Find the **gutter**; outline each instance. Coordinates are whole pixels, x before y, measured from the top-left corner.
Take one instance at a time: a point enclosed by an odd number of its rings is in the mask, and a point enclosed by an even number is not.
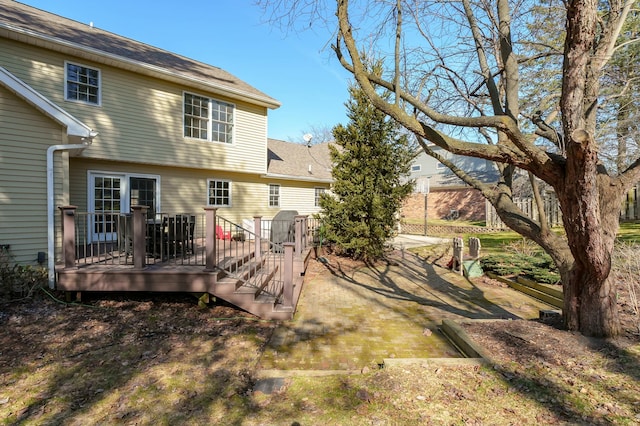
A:
[[[266,174],[262,174],[260,178],[269,179],[285,180],[302,181],[320,183],[332,183],[334,182],[333,178],[321,178],[310,176],[302,176],[288,175],[280,174],[268,173]]]
[[[48,278],[49,288],[54,290],[55,284],[55,234],[54,230],[55,226],[54,195],[54,155],[56,151],[83,150],[92,144],[93,138],[98,134],[92,131],[87,138],[81,138],[82,144],[62,144],[49,146],[47,150],[47,227],[48,234],[47,241],[47,258]]]

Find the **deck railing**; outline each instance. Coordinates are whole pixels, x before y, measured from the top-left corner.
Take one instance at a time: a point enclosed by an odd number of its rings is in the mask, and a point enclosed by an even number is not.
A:
[[[76,266],[96,264],[113,265],[134,265],[134,215],[115,212],[103,212],[97,213],[75,212],[74,228],[75,234],[75,252]],[[205,255],[204,246],[205,214],[180,214],[158,213],[151,218],[145,217],[143,226],[144,236],[144,265],[160,263],[205,266]]]
[[[61,207],[63,254],[64,268],[78,268],[94,265],[101,265],[144,269],[151,265],[202,266],[204,271],[220,270],[262,293],[279,299],[284,304],[292,301],[293,263],[306,249],[311,233],[306,216],[295,216],[294,220],[284,224],[256,217],[251,230],[216,215],[217,208],[205,207],[203,213],[159,213],[148,218],[145,206],[132,206],[132,213],[109,212],[91,213],[77,212],[76,206]],[[279,226],[288,230],[286,238],[280,238],[276,241],[271,240],[271,230]]]

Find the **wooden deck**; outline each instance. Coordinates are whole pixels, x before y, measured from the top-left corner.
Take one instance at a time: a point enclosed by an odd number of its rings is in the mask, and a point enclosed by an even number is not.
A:
[[[144,206],[132,206],[133,214],[118,217],[117,239],[106,241],[90,241],[86,236],[86,224],[93,223],[89,213],[76,215],[76,206],[61,207],[62,235],[62,263],[56,266],[56,289],[69,292],[187,292],[213,295],[263,318],[288,319],[292,317],[302,286],[302,280],[310,254],[310,247],[306,246],[308,228],[305,216],[296,216],[294,242],[271,241],[263,236],[260,217],[254,218],[254,229],[261,231],[255,233],[216,216],[216,208],[206,207],[203,216],[189,215],[189,221],[183,222],[185,215],[164,215],[162,220],[149,223]],[[76,226],[76,216],[81,224]],[[160,222],[160,232],[155,232]]]
[[[226,249],[219,252],[220,264],[210,271],[205,266],[194,262],[197,252],[190,257],[170,258],[163,261],[158,260],[141,268],[136,268],[129,259],[128,263],[114,261],[113,257],[103,262],[88,258],[86,266],[81,263],[76,268],[67,268],[57,265],[57,290],[71,292],[185,292],[201,294],[209,294],[233,304],[262,318],[284,320],[292,318],[303,284],[303,275],[310,257],[310,250],[307,250],[303,257],[294,259],[293,284],[293,307],[282,307],[280,295],[263,291],[276,281],[283,281],[282,254],[269,253],[268,258],[255,262],[255,252],[249,249],[253,242],[247,242],[234,250]]]

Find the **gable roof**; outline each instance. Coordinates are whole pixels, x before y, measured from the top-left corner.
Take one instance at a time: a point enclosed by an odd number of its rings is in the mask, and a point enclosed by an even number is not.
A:
[[[310,146],[273,139],[268,139],[267,144],[267,177],[282,179],[302,180],[329,183],[333,181],[331,173],[332,165],[329,152],[329,143],[322,143]]]
[[[0,67],[0,84],[59,124],[65,127],[68,136],[91,140],[98,134],[85,124],[46,98],[2,67]]]
[[[11,0],[0,0],[0,36],[76,56],[97,62],[205,90],[274,109],[280,106],[279,102],[222,69],[82,23],[69,19]]]

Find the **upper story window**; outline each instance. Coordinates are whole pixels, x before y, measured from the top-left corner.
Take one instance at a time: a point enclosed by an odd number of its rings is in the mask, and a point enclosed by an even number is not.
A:
[[[209,141],[227,143],[233,143],[233,129],[234,105],[205,97],[187,93],[184,93],[184,136]]]
[[[101,83],[100,70],[68,62],[65,62],[65,100],[82,102],[95,105],[101,105]]]
[[[411,167],[411,171],[414,172],[422,171],[421,170],[421,165],[412,165]]]
[[[280,205],[280,185],[274,184],[270,184],[269,187],[269,198],[268,203],[269,207],[279,207]]]
[[[208,206],[231,206],[231,182],[226,180],[221,180],[210,179],[208,182]]]

